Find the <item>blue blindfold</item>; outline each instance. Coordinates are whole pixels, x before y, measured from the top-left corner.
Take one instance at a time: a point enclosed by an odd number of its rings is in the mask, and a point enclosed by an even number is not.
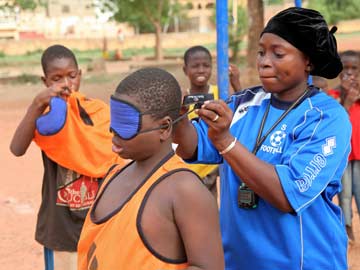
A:
[[[113,96],[111,96],[110,103],[110,111],[111,115],[110,120],[110,131],[119,137],[124,140],[129,140],[133,138],[139,134],[155,130],[163,129],[168,127],[168,125],[162,125],[158,127],[150,129],[145,130],[141,130],[142,124],[142,115],[151,115],[151,112],[142,112],[136,107],[134,105]]]
[[[62,98],[58,97],[52,97],[49,104],[50,110],[45,114],[36,119],[36,128],[41,135],[45,136],[52,135],[57,133],[62,129],[64,125],[66,120],[67,110],[67,103]]]

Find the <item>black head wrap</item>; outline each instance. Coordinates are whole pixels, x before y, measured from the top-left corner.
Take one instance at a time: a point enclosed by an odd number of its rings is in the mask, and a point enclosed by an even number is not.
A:
[[[334,27],[329,31],[328,26],[322,15],[317,11],[311,9],[292,7],[280,12],[270,19],[266,26],[261,34],[268,33],[272,33],[284,39],[308,56],[313,66],[310,74],[324,77],[330,79],[335,78],[342,70],[342,64],[337,51],[337,43],[334,34],[338,28]]]

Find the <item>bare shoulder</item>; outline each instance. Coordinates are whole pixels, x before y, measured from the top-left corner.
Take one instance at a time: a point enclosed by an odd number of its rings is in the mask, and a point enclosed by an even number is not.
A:
[[[211,193],[203,183],[201,179],[193,172],[189,170],[182,170],[174,172],[168,176],[169,183],[171,183],[172,188],[173,202],[175,203],[181,201],[183,205],[183,201],[185,200],[188,202],[196,201],[198,205],[202,201],[207,204],[212,204],[213,202],[216,207],[216,201],[214,197]]]

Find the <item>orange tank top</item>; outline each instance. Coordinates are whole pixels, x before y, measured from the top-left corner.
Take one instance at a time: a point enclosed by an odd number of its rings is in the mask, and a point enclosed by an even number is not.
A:
[[[79,92],[74,92],[68,99],[67,104],[66,121],[63,127],[56,134],[50,135],[42,135],[35,129],[34,141],[49,158],[65,168],[72,170],[80,174],[95,178],[99,178],[104,176],[112,164],[117,163],[125,165],[127,161],[123,160],[116,154],[112,150],[112,135],[109,130],[110,122],[110,109],[108,105],[101,101],[96,99],[89,99]],[[80,115],[80,106],[86,111],[94,125],[89,125],[85,124]]]
[[[184,269],[188,267],[187,260],[173,260],[164,258],[154,251],[150,251],[151,247],[144,245],[144,239],[140,235],[137,226],[138,213],[146,195],[152,186],[156,185],[157,181],[161,177],[179,170],[186,170],[186,164],[177,156],[171,153],[155,168],[151,176],[141,184],[139,188],[129,196],[128,200],[119,208],[120,210],[105,218],[104,222],[94,223],[91,217],[93,212],[93,208],[96,207],[98,198],[111,180],[123,170],[120,165],[110,170],[110,173],[105,177],[104,181],[92,208],[87,215],[82,231],[78,245],[78,270],[108,270],[112,269],[131,270],[163,270]]]

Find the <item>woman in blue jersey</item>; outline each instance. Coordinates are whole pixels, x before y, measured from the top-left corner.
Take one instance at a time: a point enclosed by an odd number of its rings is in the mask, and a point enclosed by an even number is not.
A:
[[[336,77],[342,70],[334,34],[336,28],[329,29],[321,14],[313,10],[302,8],[289,8],[272,17],[260,36],[257,63],[259,77],[262,85],[246,89],[233,95],[229,102],[217,101],[206,102],[197,112],[201,119],[199,123],[190,123],[185,117],[178,125],[174,139],[179,145],[176,152],[189,162],[200,163],[223,164],[223,171],[221,180],[220,211],[221,227],[227,270],[300,269],[304,270],[325,269],[347,269],[347,240],[341,209],[331,201],[341,189],[341,177],[346,166],[350,146],[351,126],[346,112],[336,101],[307,82],[308,75],[316,75],[331,79]]]

